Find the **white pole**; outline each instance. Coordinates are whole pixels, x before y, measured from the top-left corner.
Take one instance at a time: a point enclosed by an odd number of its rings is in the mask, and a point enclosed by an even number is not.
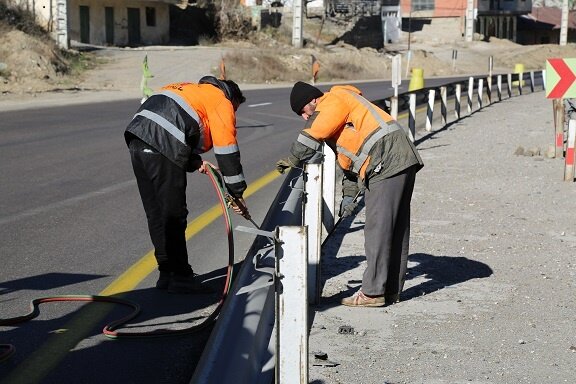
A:
[[[431,131],[432,129],[432,125],[433,113],[435,98],[435,90],[430,90],[429,93],[426,124],[426,131]]]
[[[446,125],[447,123],[447,88],[448,87],[444,86],[440,88],[441,100],[441,118],[442,126]]]
[[[293,5],[293,17],[292,40],[292,44],[294,48],[302,48],[303,44],[303,0],[294,0]]]
[[[308,232],[310,236],[308,236],[308,299],[310,303],[315,304],[318,302],[320,283],[320,258],[322,239],[322,222],[321,222],[323,206],[322,201],[322,164],[306,164],[305,169],[306,176],[305,187],[306,198],[304,208],[304,220],[303,224],[308,227]]]
[[[456,83],[455,100],[455,114],[456,120],[459,120],[461,115],[461,90],[462,88],[460,83],[458,83],[457,85]]]
[[[575,158],[575,153],[574,149],[575,145],[576,127],[576,120],[569,120],[567,143],[565,162],[565,175],[564,180],[573,182],[575,174],[574,166]]]
[[[560,38],[559,45],[562,46],[567,46],[568,30],[569,7],[569,3],[568,0],[563,0],[562,2],[561,23]]]
[[[483,108],[483,88],[484,90],[483,83],[483,78],[479,79],[478,88],[477,101],[479,110]]]
[[[471,114],[472,112],[472,102],[474,86],[474,79],[473,77],[469,77],[468,93],[467,108],[468,114]]]
[[[409,129],[408,133],[412,142],[414,142],[415,134],[415,127],[416,121],[415,123],[416,107],[416,94],[412,92],[409,96],[409,118],[408,125]]]
[[[293,384],[308,383],[308,303],[306,299],[307,261],[307,228],[300,226],[279,226],[277,230],[277,237],[279,241],[279,245],[276,250],[277,268],[281,286],[280,292],[277,296],[278,312],[276,318],[276,336],[277,340],[276,351],[276,383]]]
[[[467,0],[466,16],[466,20],[465,39],[468,43],[473,41],[474,27],[474,0]]]
[[[335,219],[335,195],[336,173],[336,157],[334,151],[324,143],[323,147],[324,159],[322,173],[322,194],[324,203],[322,212],[323,234],[322,239],[334,229]]]
[[[69,49],[68,27],[67,6],[67,0],[57,0],[56,5],[56,40],[59,47],[63,49]]]

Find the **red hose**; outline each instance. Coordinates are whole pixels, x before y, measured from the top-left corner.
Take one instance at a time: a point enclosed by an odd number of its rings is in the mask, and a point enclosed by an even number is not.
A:
[[[127,306],[133,309],[131,313],[104,326],[103,334],[110,338],[133,338],[156,337],[189,334],[197,332],[207,327],[216,319],[220,311],[231,286],[234,262],[234,251],[233,232],[225,196],[223,177],[214,165],[207,162],[207,173],[218,196],[222,210],[227,233],[229,257],[225,282],[221,296],[214,311],[202,322],[187,328],[175,330],[157,330],[145,332],[120,332],[116,330],[137,316],[140,311],[140,306],[133,302],[120,298],[109,296],[79,295],[67,295],[39,298],[32,300],[30,310],[27,314],[11,318],[0,319],[0,326],[9,326],[31,320],[39,315],[39,305],[43,303],[62,301],[107,302]],[[0,362],[8,359],[15,351],[15,347],[10,344],[0,344]]]

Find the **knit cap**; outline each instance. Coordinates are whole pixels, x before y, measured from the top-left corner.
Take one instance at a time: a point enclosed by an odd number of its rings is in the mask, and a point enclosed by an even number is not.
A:
[[[311,101],[324,95],[319,89],[309,84],[299,81],[294,84],[290,96],[290,102],[292,110],[298,115],[301,115],[302,109]]]

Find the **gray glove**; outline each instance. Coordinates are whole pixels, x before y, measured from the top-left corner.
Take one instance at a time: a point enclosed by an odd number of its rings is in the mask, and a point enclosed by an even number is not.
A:
[[[282,174],[288,169],[293,167],[297,167],[299,162],[299,159],[292,155],[288,157],[277,161],[276,166],[277,171]]]
[[[344,196],[341,202],[339,212],[339,216],[343,218],[345,218],[351,216],[354,212],[358,205],[358,203],[354,202],[354,197],[348,196]]]

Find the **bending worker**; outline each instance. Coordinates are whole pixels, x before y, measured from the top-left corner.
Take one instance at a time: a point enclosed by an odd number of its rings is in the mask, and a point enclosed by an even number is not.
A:
[[[214,148],[214,153],[228,191],[240,206],[246,207],[242,197],[246,187],[236,135],[236,125],[235,111],[246,100],[237,84],[229,80],[219,80],[212,76],[205,76],[197,83],[176,83],[167,85],[144,101],[127,127],[125,133],[125,139],[129,149],[134,172],[147,219],[150,236],[155,249],[155,255],[159,272],[156,288],[165,289],[172,293],[190,293],[206,291],[194,278],[193,270],[188,261],[185,233],[188,213],[186,201],[187,172],[208,172],[200,155]],[[236,213],[243,214],[236,204],[233,208]]]
[[[404,285],[409,247],[410,207],[416,174],[423,166],[422,159],[404,129],[385,112],[364,98],[360,90],[350,85],[333,87],[326,94],[313,86],[303,82],[296,82],[291,92],[290,101],[292,110],[306,120],[305,127],[291,147],[290,156],[277,162],[277,169],[282,174],[287,168],[297,166],[313,157],[321,148],[321,143],[325,142],[336,152],[338,163],[344,172],[343,185],[343,201],[351,201],[358,191],[358,180],[365,189],[366,220],[365,225],[365,249],[367,265],[363,275],[361,288],[351,296],[343,299],[341,303],[348,306],[369,307],[378,307],[398,302]],[[340,212],[348,210],[343,206]]]

